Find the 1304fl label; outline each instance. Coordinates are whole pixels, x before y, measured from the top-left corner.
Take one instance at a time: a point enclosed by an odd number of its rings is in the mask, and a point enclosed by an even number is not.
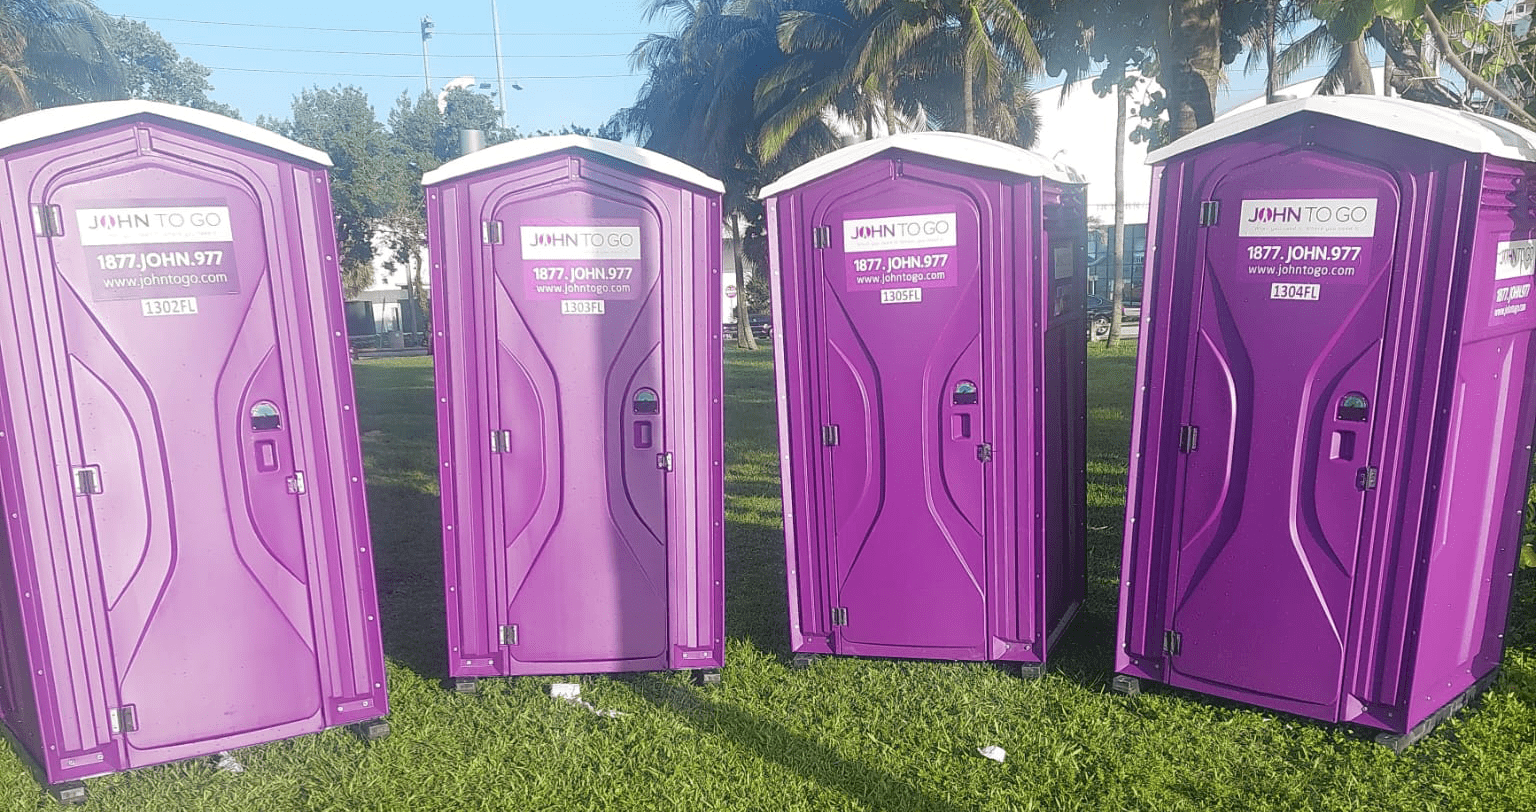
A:
[[[1272,283],[1270,295],[1271,300],[1284,300],[1317,301],[1320,296],[1320,284]]]
[[[179,297],[177,298],[154,298],[141,300],[141,311],[143,316],[159,316],[192,315],[198,312],[196,297]]]

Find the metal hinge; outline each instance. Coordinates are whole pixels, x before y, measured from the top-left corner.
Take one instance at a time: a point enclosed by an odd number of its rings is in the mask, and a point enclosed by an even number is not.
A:
[[[1220,201],[1214,200],[1210,200],[1201,202],[1200,219],[1200,226],[1207,226],[1215,225],[1218,221],[1220,209]]]
[[[511,430],[490,430],[490,453],[510,453]]]
[[[34,231],[36,236],[47,237],[62,236],[64,232],[62,212],[59,205],[53,204],[36,204],[32,208]]]
[[[1359,469],[1357,473],[1357,486],[1359,490],[1364,491],[1375,489],[1378,483],[1379,474],[1377,466],[1366,466]]]
[[[834,424],[822,425],[822,440],[824,446],[835,446],[839,445],[840,439],[840,433],[839,426]]]
[[[509,646],[518,644],[518,627],[515,623],[510,625],[503,625],[499,627],[499,641],[501,645]]]
[[[1199,427],[1191,425],[1184,425],[1180,427],[1179,444],[1179,448],[1181,452],[1186,453],[1192,452],[1198,447],[1199,435]]]
[[[295,471],[292,475],[286,478],[287,492],[294,495],[304,494],[308,491],[304,473],[301,471]]]
[[[846,607],[834,607],[831,611],[831,623],[835,626],[845,626],[848,624],[847,611]]]
[[[1176,655],[1180,654],[1182,646],[1182,634],[1171,630],[1165,632],[1163,644],[1163,650],[1165,654],[1172,655]]]
[[[990,443],[981,443],[977,445],[976,455],[978,460],[985,462],[991,461],[993,454],[993,450]]]
[[[88,465],[72,469],[74,492],[78,496],[99,494],[103,492],[103,488],[99,465]]]
[[[117,708],[110,709],[108,713],[111,732],[115,735],[136,731],[138,729],[135,708],[132,704]]]
[[[830,227],[826,226],[818,226],[813,229],[813,246],[818,249],[830,247]]]
[[[482,240],[484,244],[493,245],[498,245],[503,243],[503,227],[501,221],[482,221]]]
[[[661,470],[669,472],[673,470],[673,452],[657,453],[657,468]]]

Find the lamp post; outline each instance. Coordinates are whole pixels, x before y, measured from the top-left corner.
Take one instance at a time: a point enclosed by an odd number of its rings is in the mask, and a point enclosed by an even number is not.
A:
[[[493,21],[493,32],[499,97],[500,101],[500,125],[504,131],[506,128],[506,88],[503,70],[502,60],[498,10],[495,0],[491,0],[491,6]]]
[[[427,41],[431,38],[435,25],[429,16],[422,16],[420,23],[422,45],[424,88],[427,93],[431,92]]]

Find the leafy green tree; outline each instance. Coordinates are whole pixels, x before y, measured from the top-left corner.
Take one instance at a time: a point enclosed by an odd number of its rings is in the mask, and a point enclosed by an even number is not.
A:
[[[742,223],[759,223],[763,214],[756,193],[767,177],[774,177],[792,165],[837,147],[833,132],[818,118],[790,135],[774,162],[762,162],[755,147],[765,113],[756,109],[753,98],[760,80],[783,60],[776,37],[780,13],[786,4],[777,0],[652,0],[647,17],[669,16],[675,23],[674,33],[648,35],[632,53],[631,64],[648,75],[634,104],[616,113],[605,129],[636,137],[645,147],[676,157],[723,181],[726,188],[723,215],[740,252]],[[745,348],[757,347],[749,330],[738,330],[738,343]],[[746,296],[738,296],[738,320],[747,324]],[[746,288],[741,273],[736,280],[738,291]]]
[[[855,122],[910,118],[920,109],[933,124],[1025,145],[1032,143],[1037,120],[1027,79],[1043,66],[1030,23],[1019,5],[1009,0],[846,0],[786,9],[779,30],[779,46],[791,58],[762,84],[757,106],[779,108],[766,122],[759,145],[764,156],[775,156],[789,136],[830,109]]]
[[[42,107],[117,97],[122,90],[117,61],[108,46],[105,15],[89,0],[0,0],[0,119]]]
[[[207,94],[213,89],[209,81],[210,69],[191,59],[184,57],[159,33],[143,22],[123,17],[105,19],[109,44],[118,61],[125,95],[129,98],[165,102],[239,118],[239,112],[230,106],[211,100]]]
[[[257,123],[304,144],[325,151],[335,164],[330,172],[331,192],[344,286],[349,297],[370,285],[374,255],[373,235],[384,219],[409,203],[406,160],[383,125],[378,120],[363,90],[354,86],[339,86],[330,89],[314,88],[303,91],[293,100],[291,121],[273,121],[262,118]]]

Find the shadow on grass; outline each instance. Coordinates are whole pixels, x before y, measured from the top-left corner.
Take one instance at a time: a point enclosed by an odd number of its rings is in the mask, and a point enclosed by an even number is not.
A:
[[[725,702],[716,701],[655,674],[637,674],[625,681],[639,696],[661,709],[670,712],[701,734],[719,736],[766,761],[775,763],[829,789],[839,792],[868,809],[893,810],[929,810],[933,812],[967,812],[965,810],[891,775],[843,757],[814,739],[787,729],[771,721],[743,711]]]
[[[447,677],[446,613],[444,587],[439,497],[405,485],[369,485],[368,492],[376,575],[385,654],[427,679]]]

